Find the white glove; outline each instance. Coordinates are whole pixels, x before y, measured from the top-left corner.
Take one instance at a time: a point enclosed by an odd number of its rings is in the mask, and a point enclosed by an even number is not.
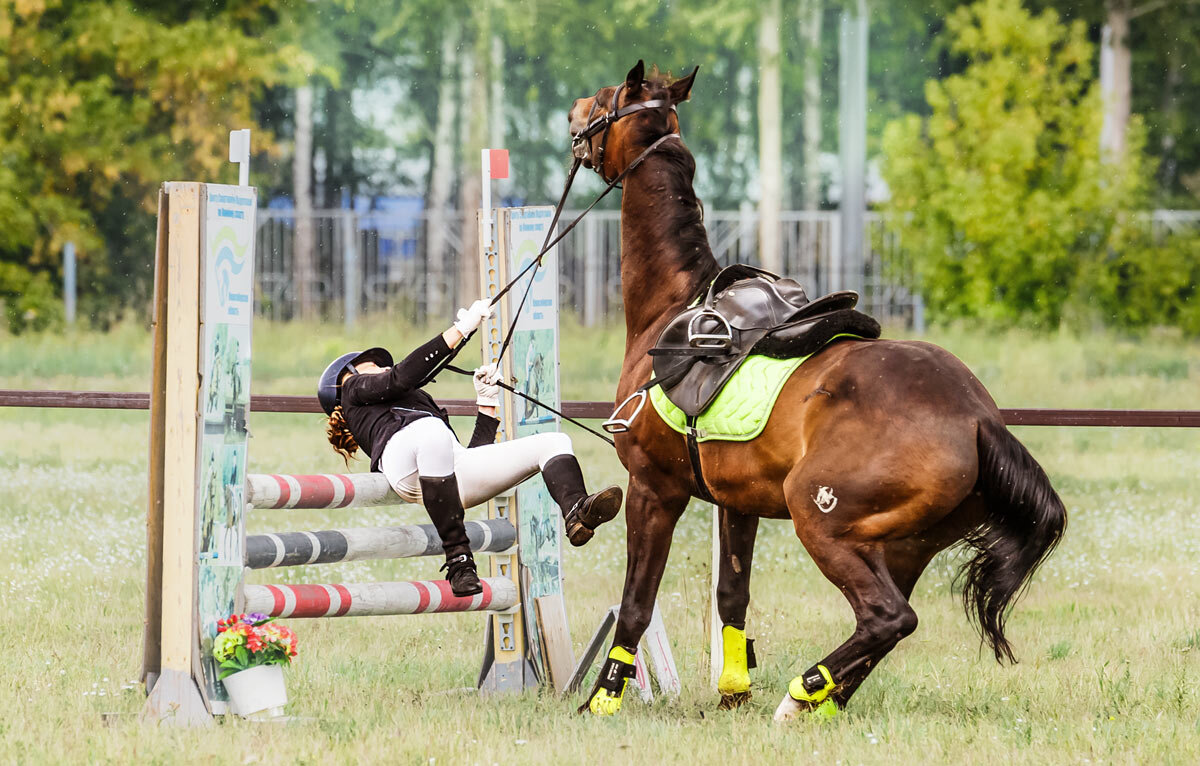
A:
[[[477,396],[476,404],[480,406],[499,407],[500,388],[497,383],[501,374],[494,363],[478,367],[474,372],[473,381]]]
[[[457,313],[457,318],[453,325],[464,337],[474,331],[488,318],[495,312],[489,300],[481,299],[474,302],[470,307],[461,309]]]

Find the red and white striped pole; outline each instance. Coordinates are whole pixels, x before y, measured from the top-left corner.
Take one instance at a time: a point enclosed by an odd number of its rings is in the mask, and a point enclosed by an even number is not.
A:
[[[504,611],[517,605],[519,596],[516,585],[508,578],[483,578],[483,593],[468,597],[454,597],[447,580],[331,585],[312,584],[296,585],[244,585],[245,611],[249,613],[257,612],[283,618],[309,618],[384,615],[402,615],[478,611]]]
[[[382,473],[361,473],[357,474],[329,474],[307,475],[277,474],[251,474],[246,477],[246,502],[258,509],[300,508],[307,509],[400,505],[405,503],[391,488]]]

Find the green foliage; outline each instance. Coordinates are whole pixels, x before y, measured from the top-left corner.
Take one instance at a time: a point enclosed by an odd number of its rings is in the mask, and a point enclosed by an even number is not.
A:
[[[62,305],[56,290],[45,272],[34,273],[19,264],[0,262],[0,302],[10,332],[17,333],[27,330],[43,330],[59,326],[62,320]]]
[[[957,10],[947,21],[948,52],[969,62],[961,73],[925,85],[931,115],[924,120],[913,115],[889,124],[884,134],[885,174],[892,191],[891,218],[906,251],[911,254],[924,296],[936,317],[965,317],[1056,326],[1068,302],[1086,287],[1080,278],[1107,250],[1116,222],[1115,212],[1136,200],[1140,175],[1138,145],[1130,149],[1132,160],[1122,166],[1103,162],[1099,152],[1101,117],[1093,75],[1094,52],[1081,21],[1065,26],[1051,9],[1034,17],[1015,0],[987,0]]]
[[[1178,234],[1155,238],[1147,226],[1135,224],[1121,225],[1114,233],[1110,256],[1098,266],[1090,294],[1094,306],[1104,320],[1124,329],[1159,325],[1179,326],[1188,335],[1200,336],[1200,234]]]
[[[300,50],[270,36],[271,3],[265,2],[230,9],[209,5],[199,10],[182,3],[99,2],[94,0],[0,0],[0,169],[0,260],[42,270],[57,269],[63,243],[75,241],[80,259],[81,287],[110,301],[146,291],[152,239],[146,242],[147,227],[134,243],[125,237],[131,218],[153,216],[157,184],[169,179],[229,180],[225,132],[232,127],[252,126],[251,103],[261,88],[304,66],[307,58]]]

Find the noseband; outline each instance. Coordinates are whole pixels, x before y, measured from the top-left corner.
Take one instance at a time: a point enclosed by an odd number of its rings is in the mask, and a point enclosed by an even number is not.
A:
[[[666,99],[657,99],[631,104],[618,110],[617,106],[621,92],[626,87],[624,82],[615,89],[608,112],[593,119],[599,101],[595,96],[587,118],[587,123],[583,129],[572,136],[572,153],[577,160],[582,161],[591,158],[593,167],[605,182],[612,182],[605,174],[603,164],[610,128],[616,122],[624,117],[643,111],[651,109],[667,108],[671,111],[676,111],[676,106]],[[593,159],[590,139],[599,133],[603,133]]]

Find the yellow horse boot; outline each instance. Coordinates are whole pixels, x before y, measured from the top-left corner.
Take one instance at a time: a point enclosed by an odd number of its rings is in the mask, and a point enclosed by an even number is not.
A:
[[[618,646],[613,646],[598,678],[588,703],[579,709],[581,713],[587,710],[598,716],[613,716],[620,710],[624,692],[629,680],[635,676],[635,655]]]
[[[723,651],[723,667],[718,682],[718,690],[721,695],[719,709],[725,710],[737,708],[751,698],[751,682],[748,670],[753,666],[752,642],[747,640],[745,631],[730,625],[724,625],[722,629]]]
[[[795,678],[790,682],[788,691],[775,712],[774,719],[777,723],[788,721],[807,711],[812,711],[815,717],[821,720],[827,720],[835,716],[838,711],[837,703],[829,698],[829,694],[835,689],[836,685],[829,670],[823,665],[818,664],[802,675]]]

